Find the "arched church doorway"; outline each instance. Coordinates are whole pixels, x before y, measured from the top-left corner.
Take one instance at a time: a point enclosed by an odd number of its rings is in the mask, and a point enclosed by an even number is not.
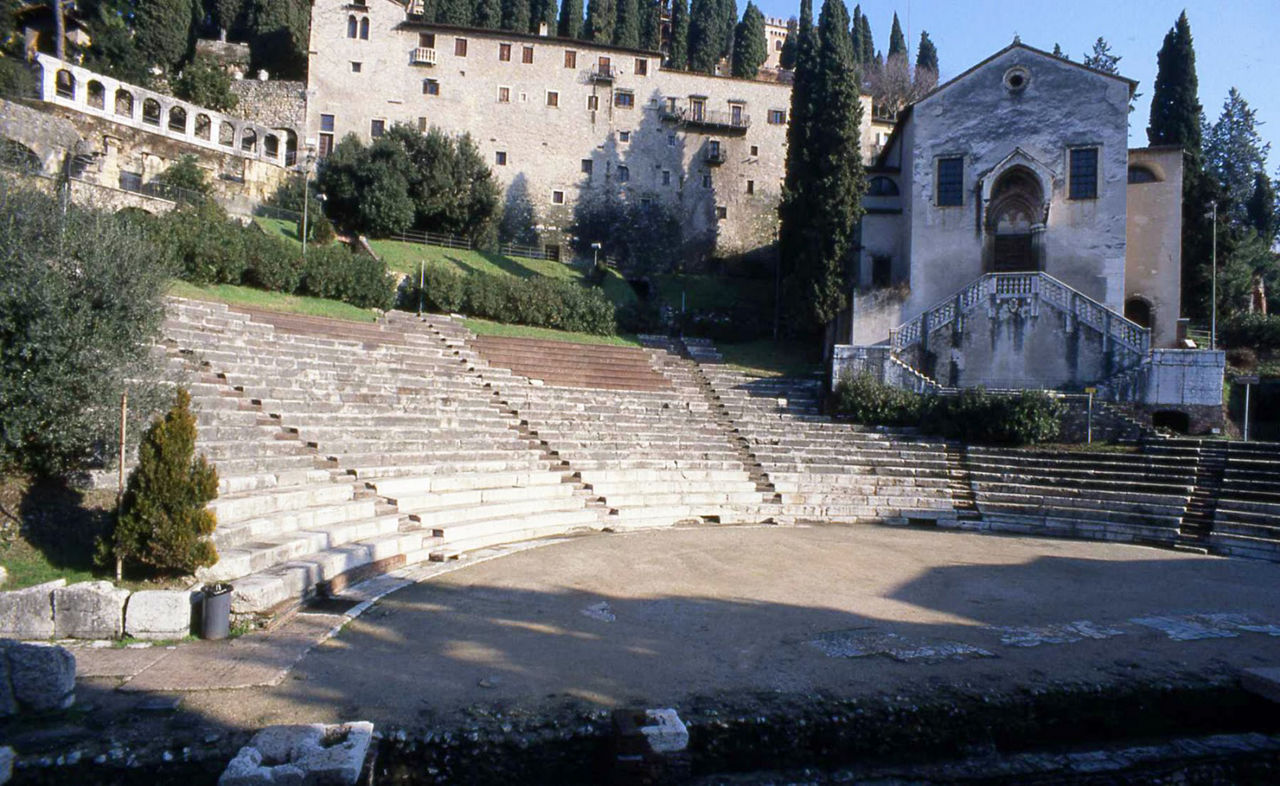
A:
[[[1036,271],[1042,269],[1040,255],[1044,207],[1043,190],[1039,180],[1031,170],[1019,166],[1002,173],[992,189],[986,229],[992,236],[990,269],[996,272]]]

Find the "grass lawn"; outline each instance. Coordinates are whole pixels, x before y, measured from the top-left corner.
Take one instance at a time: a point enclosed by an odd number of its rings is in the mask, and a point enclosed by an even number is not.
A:
[[[774,285],[772,280],[699,275],[665,275],[656,278],[657,294],[662,300],[678,311],[681,306],[681,294],[685,294],[685,305],[688,310],[713,309],[727,309],[737,305],[744,304],[760,309],[768,309],[772,314]]]
[[[761,339],[753,341],[736,343],[716,342],[716,347],[724,357],[725,363],[738,370],[753,376],[777,376],[808,377],[822,371],[820,341],[802,341],[786,340],[775,342],[771,339]]]
[[[594,334],[563,331],[551,329],[499,323],[480,319],[466,318],[463,324],[476,335],[532,338],[586,344],[621,346],[641,346],[635,336],[627,335],[604,336]]]
[[[375,318],[372,311],[356,307],[339,301],[271,292],[245,286],[225,285],[198,286],[187,282],[175,280],[170,286],[169,294],[180,297],[203,300],[208,300],[267,310],[333,318],[361,322],[373,322]]]
[[[571,280],[581,280],[585,271],[570,264],[549,260],[510,257],[490,252],[455,249],[390,240],[371,240],[370,245],[393,271],[408,274],[417,270],[419,265],[425,261],[428,266],[452,266],[462,273],[484,273],[494,275],[513,275],[524,278],[539,276]]]
[[[115,503],[115,493],[110,490],[80,492],[55,483],[37,485],[22,477],[0,477],[0,562],[9,574],[3,590],[17,589],[63,578],[69,583],[105,577],[94,573],[93,558],[96,538],[106,533]]]
[[[270,236],[275,236],[300,245],[300,240],[297,227],[295,222],[286,220],[261,217],[256,217],[252,220]]]

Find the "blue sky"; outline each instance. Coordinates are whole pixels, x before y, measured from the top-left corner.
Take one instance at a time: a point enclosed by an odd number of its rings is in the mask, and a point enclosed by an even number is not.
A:
[[[941,78],[946,80],[1008,44],[1017,33],[1025,44],[1051,51],[1056,41],[1073,60],[1080,61],[1099,35],[1107,39],[1114,53],[1123,57],[1119,64],[1122,75],[1139,81],[1140,97],[1130,119],[1130,146],[1145,146],[1150,97],[1156,73],[1156,56],[1164,37],[1185,7],[1190,22],[1197,61],[1200,101],[1211,121],[1217,118],[1230,87],[1237,87],[1264,124],[1259,132],[1273,145],[1268,168],[1273,176],[1280,165],[1280,0],[1192,0],[1183,3],[1154,0],[1072,0],[1068,2],[993,0],[865,0],[860,4],[870,20],[878,51],[887,49],[893,14],[897,12],[914,52],[921,30],[927,30],[939,51]],[[758,0],[765,16],[786,18],[798,12],[799,0]],[[739,13],[745,8],[746,0],[738,0]],[[815,0],[815,15],[822,1]]]

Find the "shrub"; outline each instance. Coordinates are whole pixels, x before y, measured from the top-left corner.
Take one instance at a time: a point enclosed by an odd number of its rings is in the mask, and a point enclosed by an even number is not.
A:
[[[140,445],[138,464],[130,476],[113,535],[111,551],[118,560],[143,564],[161,573],[192,573],[196,568],[215,564],[218,556],[209,538],[216,525],[215,516],[205,506],[217,496],[217,472],[203,456],[195,457],[196,421],[190,409],[190,397],[186,390],[178,389],[173,407],[148,428]]]
[[[194,155],[187,154],[183,156],[154,178],[154,182],[161,186],[161,193],[177,202],[200,202],[209,193],[210,187],[205,170],[200,167]]]
[[[308,227],[309,241],[318,245],[326,245],[333,242],[336,238],[336,234],[333,225],[326,216],[316,213],[310,217],[310,223]],[[299,231],[300,238],[302,233]]]
[[[833,410],[863,425],[918,426],[922,432],[973,443],[1024,445],[1050,441],[1058,436],[1064,409],[1061,403],[1043,391],[1026,391],[1015,397],[993,395],[981,388],[967,389],[956,395],[917,395],[879,382],[866,372],[856,377],[846,377],[836,386]]]
[[[298,248],[277,238],[269,236],[260,231],[246,231],[244,247],[246,267],[244,274],[245,283],[271,291],[290,293],[297,291],[302,281],[303,272],[301,256]]]
[[[1250,348],[1256,351],[1273,351],[1280,350],[1280,315],[1266,315],[1256,312],[1235,315],[1224,321],[1221,330],[1221,342],[1224,347],[1235,348]]]
[[[159,227],[160,231],[169,233],[180,276],[185,280],[199,284],[239,284],[243,278],[247,267],[245,251],[245,229],[235,222],[231,221],[223,209],[211,200],[198,205],[177,209],[170,213]]]
[[[515,277],[480,274],[463,274],[451,268],[431,266],[425,272],[426,302],[432,310],[463,313],[500,322],[606,335],[616,333],[616,321],[613,305],[598,288],[586,287],[574,282],[539,277],[524,279]],[[416,310],[419,300],[418,282],[412,281],[401,294],[401,308]]]
[[[178,97],[202,107],[221,112],[228,112],[238,106],[238,97],[232,90],[231,77],[217,63],[206,57],[198,56],[185,67],[173,85],[174,94]]]
[[[71,205],[64,212],[53,198],[35,192],[10,189],[0,177],[0,467],[49,477],[109,460],[117,450],[120,393],[128,391],[131,409],[141,417],[155,410],[162,373],[149,349],[155,342],[163,316],[162,295],[172,271],[136,223]]]
[[[341,300],[357,307],[387,309],[393,304],[395,294],[385,263],[371,256],[353,253],[344,244],[310,248],[303,271],[301,293],[320,297]]]

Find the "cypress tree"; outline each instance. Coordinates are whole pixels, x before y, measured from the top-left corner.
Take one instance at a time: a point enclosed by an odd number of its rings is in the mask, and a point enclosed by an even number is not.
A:
[[[908,53],[905,37],[901,28],[897,14],[895,11],[893,18],[889,47],[888,52],[888,57],[892,57],[896,55],[907,55]]]
[[[1093,45],[1092,52],[1084,55],[1082,63],[1087,67],[1111,74],[1119,74],[1118,61],[1122,58],[1110,52],[1110,46],[1106,39],[1099,36]]]
[[[862,56],[863,52],[862,37],[862,15],[860,4],[854,6],[855,7],[852,19],[850,34],[852,43],[852,49],[855,61],[862,66]]]
[[[538,32],[540,24],[545,23],[548,33],[552,35],[556,33],[557,22],[556,18],[557,8],[555,0],[530,0],[530,17],[529,30],[534,33]]]
[[[691,70],[710,74],[714,72],[720,51],[720,38],[719,3],[715,0],[692,0],[688,37],[689,65]]]
[[[927,31],[922,31],[917,55],[916,64],[916,69],[927,69],[932,71],[936,76],[939,70],[938,63],[937,51],[935,46],[929,37]]]
[[[639,6],[637,0],[616,0],[616,13],[613,34],[613,42],[616,46],[634,49],[638,47],[640,34]]]
[[[1275,241],[1280,217],[1277,213],[1276,194],[1270,178],[1262,171],[1255,172],[1253,192],[1246,204],[1247,223],[1270,245]]]
[[[668,57],[670,67],[677,70],[689,70],[689,51],[688,47],[690,22],[688,8],[686,0],[671,0],[671,37]]]
[[[875,59],[874,41],[868,15],[863,14],[861,19],[862,37],[862,44],[863,48],[859,61],[865,69],[873,64]]]
[[[656,0],[639,0],[640,8],[640,35],[639,44],[640,48],[653,51],[659,51],[661,47],[662,25],[661,10]]]
[[[472,23],[473,12],[471,0],[438,0],[436,16],[436,21],[443,24],[466,26]]]
[[[736,0],[719,0],[719,54],[719,58],[731,58],[735,31],[739,20],[736,9]]]
[[[556,28],[558,36],[565,38],[577,39],[582,37],[583,13],[582,0],[562,0],[559,18]]]
[[[134,13],[135,42],[139,51],[149,63],[170,70],[177,68],[191,53],[194,42],[194,32],[193,27],[194,11],[192,0],[150,0],[140,3]]]
[[[583,29],[583,38],[594,43],[607,44],[612,43],[617,13],[615,4],[615,0],[588,0],[586,20]]]
[[[815,111],[810,121],[812,130],[807,143],[812,151],[813,192],[809,204],[813,212],[808,221],[814,242],[797,261],[800,290],[807,304],[807,314],[814,327],[825,325],[834,320],[847,303],[846,271],[855,230],[863,211],[861,201],[866,189],[860,147],[861,110],[858,69],[853,57],[848,29],[849,21],[843,0],[825,0],[819,20]]]
[[[501,25],[502,29],[525,33],[529,30],[530,16],[530,0],[501,0]]]
[[[788,19],[787,32],[779,58],[779,66],[784,69],[790,70],[795,68],[797,40],[798,34],[798,23],[796,17]]]
[[[476,0],[472,13],[472,25],[479,28],[488,29],[498,29],[502,20],[502,0]]]
[[[146,432],[139,447],[139,463],[130,476],[113,536],[111,551],[118,560],[141,563],[164,573],[191,573],[197,568],[212,565],[217,562],[217,554],[209,538],[216,526],[215,515],[205,507],[217,494],[218,474],[203,456],[195,457],[196,419],[190,408],[190,397],[186,390],[179,389],[173,406],[164,417],[153,422]]]
[[[768,57],[768,51],[764,25],[764,17],[760,10],[749,0],[741,22],[736,26],[731,73],[733,77],[746,78],[754,78],[760,67]]]
[[[1165,37],[1158,55],[1158,68],[1151,104],[1148,137],[1150,145],[1172,145],[1181,147],[1184,152],[1182,263],[1183,311],[1200,317],[1208,312],[1209,270],[1213,229],[1203,215],[1215,197],[1214,190],[1205,174],[1201,123],[1202,107],[1198,99],[1198,83],[1191,30],[1184,10]]]
[[[788,282],[787,311],[800,311],[793,283],[799,260],[805,253],[811,241],[811,232],[806,222],[811,214],[809,203],[811,190],[814,186],[812,172],[812,158],[815,151],[810,147],[811,121],[814,110],[818,44],[812,16],[812,0],[801,0],[796,39],[796,55],[787,131],[787,147],[783,193],[779,205],[779,259],[780,273]]]

